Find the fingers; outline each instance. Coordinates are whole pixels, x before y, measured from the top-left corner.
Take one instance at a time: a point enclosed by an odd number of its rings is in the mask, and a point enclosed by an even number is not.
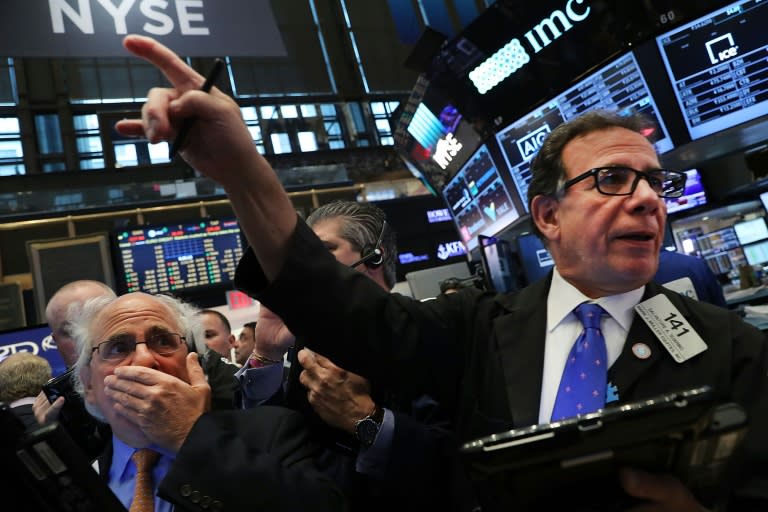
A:
[[[175,135],[175,131],[169,117],[169,104],[178,97],[179,93],[172,89],[153,88],[149,91],[147,101],[142,108],[142,126],[144,134],[152,144],[164,140],[169,139]]]
[[[654,510],[684,511],[699,512],[707,510],[699,504],[687,488],[676,478],[670,475],[658,475],[635,469],[622,468],[619,473],[620,482],[625,491],[631,496],[650,501],[657,504]]]
[[[133,34],[125,37],[123,41],[124,47],[133,54],[148,61],[158,68],[171,83],[174,87],[185,90],[199,88],[204,82],[205,78],[191,68],[170,49],[151,38]]]
[[[308,350],[309,354],[314,360],[317,365],[322,368],[330,370],[340,370],[340,368],[327,358],[308,349],[303,350]]]
[[[45,414],[44,423],[48,423],[57,419],[58,419],[66,401],[64,396],[59,396],[54,402],[48,409]]]
[[[299,362],[305,370],[309,369],[313,369],[317,365],[316,358],[316,354],[307,348],[304,348],[298,352],[297,357]]]
[[[318,354],[307,348],[303,348],[298,354],[298,359],[301,365],[306,369],[320,369],[320,368],[336,372],[343,372],[343,370],[337,366],[329,359],[322,355]]]
[[[63,396],[58,398],[53,404],[49,403],[47,396],[42,392],[37,395],[33,404],[33,413],[37,422],[42,425],[49,423],[49,422],[57,419],[65,402],[65,398]]]
[[[125,408],[135,412],[140,412],[146,408],[152,396],[155,386],[170,376],[156,370],[140,366],[125,366],[116,368],[113,375],[109,375],[104,378],[104,384],[105,394],[115,402]]]
[[[187,355],[186,364],[191,386],[196,387],[203,387],[208,385],[203,369],[199,362],[198,353],[192,352]]]
[[[124,136],[145,136],[151,143],[155,143],[172,138],[175,134],[175,130],[169,118],[169,107],[171,102],[179,97],[179,92],[173,89],[161,88],[152,88],[148,94],[148,99],[142,108],[142,120],[130,119],[119,120],[115,125],[115,129]]]
[[[147,385],[153,385],[158,383],[169,375],[152,368],[136,365],[129,365],[115,368],[114,372],[114,376],[110,375],[105,378],[105,384],[109,381],[115,380],[126,385],[131,382]],[[118,387],[117,389],[125,390]]]

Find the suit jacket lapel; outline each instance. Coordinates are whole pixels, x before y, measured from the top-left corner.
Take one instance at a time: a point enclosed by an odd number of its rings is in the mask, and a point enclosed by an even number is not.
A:
[[[509,409],[515,427],[538,424],[540,393],[530,391],[541,389],[544,359],[547,296],[550,286],[552,273],[548,278],[540,280],[513,296],[504,296],[498,300],[508,313],[495,318],[493,328],[494,336],[499,346]]]
[[[110,436],[109,441],[105,443],[104,449],[101,455],[99,455],[97,459],[98,463],[98,471],[99,475],[105,482],[109,482],[109,472],[111,465],[113,454],[113,447],[111,435]]]

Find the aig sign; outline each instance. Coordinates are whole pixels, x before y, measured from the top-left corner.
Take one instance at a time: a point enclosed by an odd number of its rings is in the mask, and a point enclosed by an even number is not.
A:
[[[236,56],[275,57],[285,55],[285,50],[268,0],[3,0],[3,15],[0,19],[0,55],[14,57],[84,57],[127,56],[121,44],[124,34],[135,33],[155,37],[181,55],[198,57],[221,56]]]
[[[536,130],[517,141],[517,147],[524,161],[527,161],[534,157],[540,148],[543,142],[551,131],[547,123],[536,129]]]

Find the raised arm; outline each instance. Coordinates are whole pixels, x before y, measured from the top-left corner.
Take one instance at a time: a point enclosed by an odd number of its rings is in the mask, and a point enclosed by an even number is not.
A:
[[[243,230],[268,279],[272,280],[281,268],[288,240],[296,224],[295,210],[271,166],[257,151],[237,104],[234,100],[214,86],[209,95],[199,90],[205,78],[192,69],[170,49],[149,37],[130,35],[123,40],[125,48],[135,55],[148,61],[158,68],[171,83],[172,88],[154,88],[149,91],[147,101],[143,107],[141,120],[121,120],[115,127],[122,135],[145,136],[152,143],[173,140],[183,120],[192,117],[196,119],[180,154],[192,167],[221,184],[226,191]]]

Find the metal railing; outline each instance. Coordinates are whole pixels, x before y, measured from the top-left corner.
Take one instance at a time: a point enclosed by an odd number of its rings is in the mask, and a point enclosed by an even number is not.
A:
[[[21,230],[54,225],[67,224],[67,236],[73,237],[78,235],[76,227],[76,223],[85,221],[125,217],[135,215],[137,225],[145,224],[144,219],[145,214],[155,213],[163,211],[193,209],[197,208],[200,218],[208,217],[207,210],[211,207],[228,205],[230,200],[226,199],[202,200],[185,203],[146,207],[141,207],[75,215],[69,214],[64,216],[41,219],[35,219],[0,223],[0,231],[6,231]],[[337,194],[346,192],[355,193],[365,192],[366,184],[356,184],[347,186],[297,191],[287,193],[291,199],[310,197],[314,209],[321,205],[320,196],[328,194]]]

